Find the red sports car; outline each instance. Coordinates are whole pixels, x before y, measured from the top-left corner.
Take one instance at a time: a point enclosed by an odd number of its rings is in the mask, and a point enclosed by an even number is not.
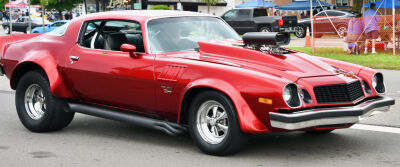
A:
[[[32,34],[0,37],[1,47],[0,71],[10,79],[11,88],[16,90],[16,106],[19,118],[25,127],[34,132],[44,132],[58,130],[67,126],[73,118],[75,112],[132,123],[162,131],[172,135],[182,134],[188,131],[201,150],[208,154],[223,155],[234,153],[244,146],[248,134],[273,132],[304,131],[311,133],[326,133],[339,128],[347,128],[358,122],[361,117],[369,116],[379,111],[388,111],[390,105],[395,103],[393,99],[384,96],[385,90],[383,75],[372,69],[344,62],[316,57],[280,47],[290,42],[290,35],[283,33],[248,33],[241,37],[219,17],[191,12],[165,11],[124,11],[93,14],[80,17],[51,32],[40,35]]]

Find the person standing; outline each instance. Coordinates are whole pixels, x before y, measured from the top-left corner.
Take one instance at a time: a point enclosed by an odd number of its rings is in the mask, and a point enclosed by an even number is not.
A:
[[[375,3],[371,3],[370,8],[364,12],[364,16],[365,32],[366,36],[365,45],[364,55],[368,53],[368,45],[371,40],[372,42],[372,53],[374,54],[377,52],[375,51],[376,39],[378,38],[379,34],[378,29],[379,31],[379,24],[380,18],[378,14],[377,16],[376,5]]]
[[[353,18],[349,21],[348,25],[348,29],[346,39],[345,41],[350,44],[352,44],[350,49],[349,50],[350,52],[348,53],[353,53],[358,54],[363,46],[365,39],[363,35],[364,26],[362,21],[361,19],[362,15],[360,13],[356,13],[356,17]]]

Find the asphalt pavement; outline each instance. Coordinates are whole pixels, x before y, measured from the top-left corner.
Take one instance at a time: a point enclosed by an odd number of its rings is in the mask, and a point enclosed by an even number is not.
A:
[[[129,124],[78,114],[67,128],[60,131],[48,133],[33,133],[24,128],[20,122],[17,115],[14,102],[14,91],[9,88],[9,80],[5,77],[0,77],[0,166],[38,166],[42,167],[65,166],[162,166],[166,167],[193,166],[216,166],[220,167],[227,166],[304,166],[308,167],[313,166],[357,166],[363,167],[374,166],[400,166],[400,134],[353,129],[342,129],[326,135],[307,135],[301,132],[281,133],[275,133],[252,136],[248,145],[242,152],[231,156],[219,157],[205,155],[197,148],[188,135],[177,137],[169,136],[161,132],[138,127]],[[399,103],[390,110],[392,111],[362,121],[363,124],[373,124],[381,126],[400,127],[400,107]],[[400,71],[381,70],[385,75],[389,95],[400,101]]]
[[[138,127],[129,124],[78,114],[67,128],[60,131],[48,133],[33,133],[24,128],[17,116],[14,100],[15,92],[9,88],[9,80],[3,76],[0,80],[0,167],[23,166],[38,166],[42,167],[67,166],[160,166],[168,167],[207,166],[229,167],[236,166],[249,166],[253,167],[270,166],[284,167],[299,166],[309,167],[316,166],[346,166],[363,167],[400,166],[400,133],[395,133],[353,129],[340,129],[326,135],[307,135],[301,132],[281,133],[275,133],[252,136],[247,147],[241,152],[232,156],[220,157],[205,155],[197,148],[188,135],[177,137],[169,136],[161,132]],[[396,98],[397,102],[390,112],[364,119],[360,124],[378,125],[378,127],[400,127],[400,71],[381,70],[385,76],[388,91],[387,95]],[[0,27],[0,36],[3,31]]]

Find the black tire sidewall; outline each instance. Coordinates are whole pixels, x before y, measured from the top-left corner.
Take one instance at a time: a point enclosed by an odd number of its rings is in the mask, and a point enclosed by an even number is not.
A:
[[[240,148],[242,143],[236,143],[241,141],[240,137],[244,138],[240,128],[235,108],[231,100],[225,95],[221,93],[214,91],[207,91],[198,95],[193,101],[190,108],[189,125],[189,129],[191,137],[195,140],[196,143],[202,151],[208,154],[215,155],[224,155],[232,153]],[[197,123],[196,119],[198,110],[201,104],[209,100],[214,100],[218,102],[223,106],[226,111],[229,121],[229,126],[228,124],[229,129],[227,134],[223,141],[218,144],[212,144],[208,143],[202,138],[197,129]],[[236,147],[238,148],[231,148]]]
[[[259,32],[263,32],[264,29],[268,31],[266,32],[271,32],[271,28],[266,26],[261,27],[259,28]]]
[[[37,132],[47,131],[49,126],[51,126],[54,113],[53,111],[57,110],[57,104],[54,103],[54,98],[51,94],[50,88],[49,87],[49,83],[46,77],[39,71],[31,71],[22,76],[17,86],[15,99],[16,103],[17,112],[20,119],[23,125],[28,129],[32,131]],[[45,98],[46,110],[42,118],[35,120],[30,117],[27,112],[25,106],[25,93],[27,88],[32,84],[36,84],[40,86],[43,91],[43,94]]]
[[[298,26],[296,32],[295,32],[295,36],[299,38],[304,38],[306,35],[306,28],[302,26]],[[298,33],[297,32],[301,30],[302,32],[303,30],[303,35],[298,35]]]

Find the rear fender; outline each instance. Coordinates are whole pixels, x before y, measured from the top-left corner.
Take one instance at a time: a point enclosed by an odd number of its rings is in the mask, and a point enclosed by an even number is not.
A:
[[[183,100],[185,95],[189,90],[200,87],[210,88],[211,89],[217,90],[227,95],[232,101],[236,109],[239,123],[241,130],[248,133],[266,132],[268,129],[259,120],[253,112],[249,106],[243,98],[240,93],[237,89],[227,82],[222,80],[216,79],[212,79],[206,78],[208,79],[203,79],[197,80],[189,84],[185,88],[183,92],[180,96],[180,110],[178,114],[179,117],[181,116]],[[181,119],[178,117],[178,121]]]
[[[14,69],[11,75],[11,79],[10,77],[11,83],[15,83],[15,79],[19,79],[14,77],[19,76],[18,72],[28,64],[33,63],[39,66],[43,69],[46,74],[50,84],[50,87],[52,95],[62,98],[72,98],[73,96],[72,94],[67,87],[67,86],[63,80],[56,61],[54,56],[51,56],[48,52],[44,51],[40,51],[36,52],[29,52],[25,55],[24,59],[19,62]],[[16,89],[16,84],[10,84],[13,89]]]

